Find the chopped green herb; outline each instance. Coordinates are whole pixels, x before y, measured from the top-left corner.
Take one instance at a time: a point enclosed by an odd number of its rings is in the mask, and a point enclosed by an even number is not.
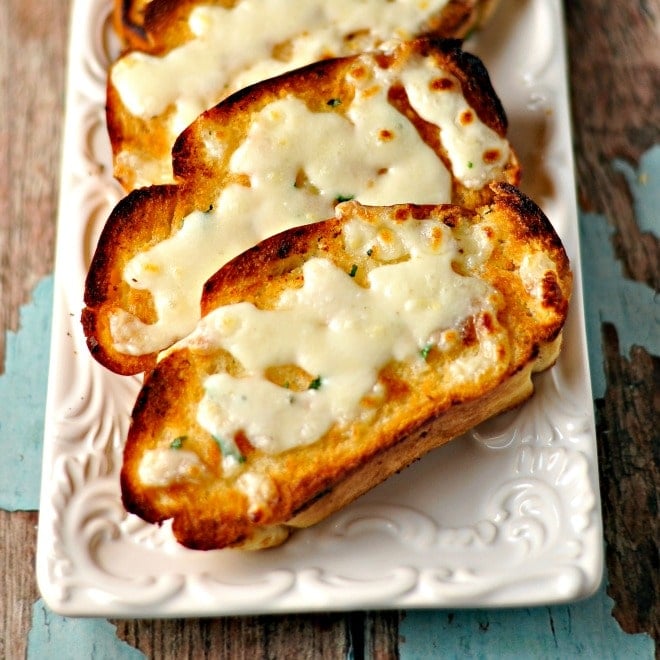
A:
[[[239,463],[245,462],[245,457],[241,454],[233,440],[229,440],[215,436],[213,436],[214,440],[216,441],[220,448],[223,457],[232,457]]]
[[[420,350],[420,354],[423,359],[426,360],[432,348],[432,344],[427,344]]]
[[[356,273],[357,273],[358,267],[356,264],[353,264],[349,273],[350,278],[351,277],[355,277]]]
[[[373,252],[373,249],[371,248],[369,248],[366,253],[368,257],[372,256]]]
[[[187,438],[187,436],[179,436],[172,441],[169,448],[177,450],[182,448],[183,444],[183,443]]]
[[[335,107],[339,106],[342,102],[341,99],[337,98],[332,98],[327,101],[327,105],[331,107]]]
[[[321,380],[322,382],[321,376],[317,376],[314,380],[311,381],[307,389],[311,389],[316,390],[320,388],[321,386]]]
[[[467,167],[471,169],[472,167],[473,169],[473,163],[470,161],[467,162]]]
[[[214,206],[213,204],[212,204],[210,204],[206,212],[207,213],[211,212],[212,210],[213,212]]]
[[[343,195],[339,194],[335,199],[335,203],[340,203],[353,200],[355,196],[353,195]]]

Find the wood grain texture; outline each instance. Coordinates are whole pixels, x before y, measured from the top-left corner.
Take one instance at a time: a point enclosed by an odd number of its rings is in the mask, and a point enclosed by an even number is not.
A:
[[[17,330],[19,306],[29,301],[32,290],[39,279],[52,271],[64,98],[65,58],[68,36],[69,0],[45,0],[41,2],[22,2],[18,0],[3,0],[0,6],[0,164],[0,316],[0,373],[3,369],[5,350],[5,330]]]
[[[139,649],[149,658],[230,658],[240,660],[293,657],[314,658],[393,658],[397,656],[397,637],[398,613],[359,613],[249,617],[232,617],[213,619],[172,620],[154,621],[114,621],[120,638]]]
[[[0,659],[26,658],[27,633],[31,625],[32,606],[38,597],[34,574],[37,516],[36,512],[20,512],[10,513],[0,509]]]
[[[640,230],[636,220],[632,195],[625,178],[615,168],[615,160],[624,160],[636,168],[643,153],[660,142],[660,1],[640,0],[633,2],[612,2],[608,0],[565,1],[569,41],[570,71],[579,198],[582,209],[604,216],[614,229],[613,247],[626,277],[648,285],[657,293],[660,288],[660,237]],[[657,425],[660,405],[658,356],[652,356],[642,347],[634,347],[629,357],[621,355],[615,325],[602,324],[603,364],[607,386],[605,397],[596,401],[599,459],[610,596],[615,600],[614,616],[626,632],[647,632],[660,642],[660,596],[658,550],[658,503],[660,438]]]
[[[4,371],[5,343],[7,330],[17,330],[20,306],[30,300],[31,293],[38,280],[52,271],[59,170],[69,13],[69,0],[45,0],[41,1],[3,0],[0,4],[0,374]],[[27,634],[31,624],[31,608],[38,596],[34,575],[34,560],[37,514],[0,512],[0,658],[20,658],[26,656]]]
[[[650,146],[660,141],[659,1],[566,0],[580,206],[604,216],[615,229],[615,248],[628,277],[658,289],[660,258],[657,237],[640,231],[635,219],[632,195],[623,176],[613,168],[613,159],[622,159],[634,165]],[[64,89],[65,62],[70,4],[68,0],[1,0],[0,5],[0,360],[3,364],[5,331],[17,329],[19,305],[26,303],[36,282],[52,270]],[[658,636],[658,588],[647,579],[652,571],[657,578],[658,358],[639,346],[628,356],[621,356],[614,325],[602,327],[608,392],[597,405],[610,592],[615,602],[614,614],[626,632],[645,631]],[[347,657],[396,658],[400,612],[369,612],[317,616],[247,617],[181,621],[117,621],[118,635],[153,658],[208,657]],[[35,513],[0,513],[0,657],[24,658],[32,605],[38,596],[34,581]]]
[[[643,347],[634,346],[629,359],[621,356],[616,328],[610,323],[603,325],[602,333],[608,390],[605,397],[596,403],[599,444],[599,464],[602,476],[601,489],[607,541],[607,562],[610,580],[609,593],[615,602],[614,615],[626,632],[647,632],[660,641],[660,568],[658,564],[658,543],[660,539],[659,495],[660,481],[660,433],[657,423],[660,418],[660,357],[650,355]]]
[[[660,4],[657,0],[614,2],[607,0],[584,0],[573,2],[565,0],[570,59],[570,73],[579,200],[582,209],[605,215],[615,228],[614,248],[628,278],[646,283],[657,291],[660,287],[660,237],[640,231],[635,219],[631,194],[624,177],[615,168],[615,160],[621,159],[633,165],[638,163],[642,154],[660,140]]]

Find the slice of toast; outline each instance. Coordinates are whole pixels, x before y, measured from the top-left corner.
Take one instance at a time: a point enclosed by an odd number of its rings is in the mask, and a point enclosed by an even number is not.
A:
[[[176,184],[134,190],[116,206],[105,225],[87,277],[83,323],[91,351],[99,361],[118,373],[135,373],[152,368],[158,353],[190,331],[200,315],[199,301],[203,284],[222,264],[264,238],[282,230],[331,217],[336,203],[350,198],[373,206],[400,203],[457,203],[473,208],[490,198],[489,182],[503,180],[516,185],[520,175],[516,157],[506,138],[506,117],[481,61],[461,50],[459,41],[421,40],[399,44],[392,49],[320,62],[245,89],[201,115],[178,139],[172,152]]]
[[[115,23],[133,48],[112,64],[109,72],[107,98],[107,121],[112,148],[115,175],[127,190],[146,185],[174,182],[170,154],[176,137],[197,116],[233,92],[250,84],[322,59],[350,55],[375,48],[391,39],[408,39],[424,35],[439,37],[463,37],[492,11],[493,0],[431,0],[425,3],[384,0],[355,1],[351,0],[308,0],[293,7],[288,0],[152,0],[116,1]]]
[[[548,368],[557,358],[572,285],[568,259],[552,226],[535,204],[509,184],[494,184],[494,200],[474,211],[453,205],[365,207],[353,201],[339,205],[335,219],[279,233],[231,261],[206,283],[203,300],[204,316],[191,334],[168,351],[147,379],[133,411],[120,478],[126,510],[156,524],[172,518],[175,537],[186,546],[202,549],[229,547],[261,548],[281,543],[293,529],[314,524],[422,456],[489,417],[517,405],[533,393],[532,373]]]

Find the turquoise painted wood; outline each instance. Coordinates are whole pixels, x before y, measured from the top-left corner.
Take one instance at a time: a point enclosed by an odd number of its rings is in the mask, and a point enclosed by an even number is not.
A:
[[[592,658],[600,660],[628,660],[654,657],[654,641],[646,634],[630,635],[623,632],[611,615],[612,601],[606,596],[604,587],[590,599],[576,604],[554,607],[514,610],[493,610],[446,612],[409,612],[400,625],[401,645],[401,660],[450,659],[498,660],[525,658],[537,660],[569,660],[573,658]]]
[[[32,627],[28,636],[28,660],[74,660],[78,659],[111,660],[136,660],[146,657],[142,653],[116,637],[116,627],[107,620],[92,618],[87,619],[62,617],[51,613],[40,599],[32,607]]]
[[[38,509],[40,484],[43,426],[48,369],[53,280],[51,276],[43,280],[34,291],[32,304],[23,308],[20,317],[21,332],[8,334],[5,368],[5,374],[0,377],[0,455],[4,458],[0,463],[0,508],[9,511]]]

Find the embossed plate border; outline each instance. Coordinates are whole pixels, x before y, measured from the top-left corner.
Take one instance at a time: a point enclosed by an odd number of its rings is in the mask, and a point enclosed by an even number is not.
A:
[[[436,451],[316,527],[299,532],[283,547],[257,553],[233,551],[195,552],[176,545],[168,526],[149,526],[122,511],[118,483],[122,444],[140,379],[117,377],[90,359],[79,324],[84,276],[103,222],[122,193],[112,176],[104,119],[105,74],[117,47],[110,26],[110,0],[73,0],[56,262],[53,325],[37,554],[37,578],[42,595],[51,609],[65,615],[160,617],[392,608],[525,606],[570,601],[590,595],[599,586],[602,570],[602,539],[593,410],[585,338],[562,13],[559,0],[534,0],[503,4],[487,30],[465,46],[483,57],[510,118],[510,135],[525,168],[523,188],[541,204],[562,237],[575,269],[575,296],[565,333],[565,347],[555,368],[537,378],[537,395],[523,407],[489,422],[464,437]]]

